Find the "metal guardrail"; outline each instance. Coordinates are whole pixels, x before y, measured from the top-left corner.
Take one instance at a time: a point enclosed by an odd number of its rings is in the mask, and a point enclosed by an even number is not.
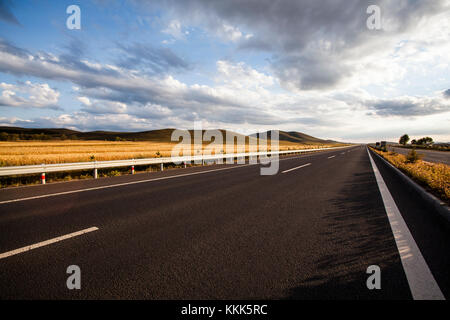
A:
[[[43,174],[53,172],[57,172],[96,169],[121,167],[130,166],[161,164],[162,165],[166,163],[188,163],[194,161],[209,161],[223,159],[250,157],[290,154],[314,151],[329,150],[349,147],[347,145],[342,147],[321,148],[311,149],[305,149],[281,151],[275,151],[242,153],[207,155],[176,157],[147,158],[143,159],[116,160],[108,161],[97,161],[72,163],[50,164],[34,165],[18,166],[0,167],[0,176],[4,176],[30,174]]]

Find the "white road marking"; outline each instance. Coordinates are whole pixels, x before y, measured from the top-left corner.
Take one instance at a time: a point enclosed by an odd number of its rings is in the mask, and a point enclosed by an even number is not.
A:
[[[30,200],[43,198],[68,194],[85,192],[88,191],[98,190],[117,187],[136,184],[149,182],[162,180],[193,175],[201,174],[206,173],[217,171],[227,170],[242,167],[256,164],[247,164],[225,168],[216,169],[184,174],[182,174],[171,176],[150,179],[135,181],[128,182],[97,187],[93,187],[84,189],[80,189],[62,192],[42,195],[10,200],[0,201],[0,204],[4,204],[14,202]]]
[[[176,175],[164,177],[142,180],[109,185],[104,186],[94,187],[84,189],[80,189],[62,192],[29,197],[0,201],[0,205],[10,203],[43,198],[68,194],[85,192],[88,191],[98,190],[117,187],[136,184],[149,182],[162,180],[175,178],[187,176],[201,174],[218,171],[233,169],[247,166],[258,165],[259,163],[253,164],[246,164],[224,168],[214,169],[203,171]],[[302,158],[303,154],[302,156],[279,159],[279,161],[297,159]],[[314,154],[319,154],[319,152]]]
[[[305,167],[311,165],[311,163],[309,163],[296,167],[286,170],[282,171],[282,173],[286,173],[297,169]]]
[[[71,238],[82,235],[86,233],[92,232],[98,230],[98,228],[96,227],[92,227],[87,229],[86,229],[58,237],[27,246],[0,254],[0,259],[2,259],[15,255],[29,251],[34,249],[52,244],[58,242]]]
[[[334,155],[329,157],[327,158],[329,159],[334,158],[336,156]]]
[[[402,265],[407,278],[412,295],[415,300],[446,300],[440,289],[418,247],[405,222],[375,163],[372,158],[368,149],[367,150],[369,157],[383,201],[385,208],[401,259]]]

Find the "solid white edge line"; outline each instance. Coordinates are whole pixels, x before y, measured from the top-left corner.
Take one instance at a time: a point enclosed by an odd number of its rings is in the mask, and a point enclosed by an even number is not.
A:
[[[282,173],[286,173],[297,169],[305,167],[311,165],[311,163],[309,163],[296,167],[286,170],[282,171]]]
[[[98,228],[96,227],[93,227],[85,229],[79,231],[68,234],[54,238],[34,244],[17,249],[0,254],[0,259],[2,259],[15,255],[29,251],[34,249],[52,244],[58,242],[71,238],[82,235],[86,233],[92,232],[98,230]]]
[[[377,183],[389,221],[407,280],[414,300],[446,300],[420,251],[403,218],[376,165],[368,149],[367,150],[369,157],[376,179]]]
[[[336,156],[334,155],[329,157],[327,158],[329,159],[334,158]]]

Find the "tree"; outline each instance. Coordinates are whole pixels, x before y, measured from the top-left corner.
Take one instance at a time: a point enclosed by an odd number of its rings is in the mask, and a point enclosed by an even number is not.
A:
[[[399,145],[400,144],[406,145],[410,138],[409,137],[407,134],[404,134],[404,135],[400,137],[399,141]]]
[[[417,143],[417,142],[414,138],[412,141],[411,139],[411,144],[414,145],[418,144]]]
[[[430,137],[424,137],[420,139],[417,142],[418,145],[431,145],[433,143],[433,139]]]
[[[9,137],[8,133],[5,132],[1,132],[0,135],[0,141],[7,141]]]

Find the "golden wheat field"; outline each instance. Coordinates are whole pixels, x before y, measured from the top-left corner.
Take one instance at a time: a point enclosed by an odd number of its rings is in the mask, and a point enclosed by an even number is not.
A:
[[[171,156],[172,149],[176,146],[176,143],[159,142],[133,141],[90,141],[67,140],[63,141],[26,141],[0,142],[0,166],[15,166],[22,165],[62,163],[91,161],[95,160],[99,161],[133,159],[156,157],[164,157]],[[288,142],[282,142],[279,148],[280,150],[328,147],[325,145],[311,145],[299,144]],[[235,151],[242,152],[244,146],[235,147]],[[225,147],[217,152],[226,151]],[[205,149],[208,145],[204,143],[203,148]],[[244,148],[248,151],[248,145]]]

